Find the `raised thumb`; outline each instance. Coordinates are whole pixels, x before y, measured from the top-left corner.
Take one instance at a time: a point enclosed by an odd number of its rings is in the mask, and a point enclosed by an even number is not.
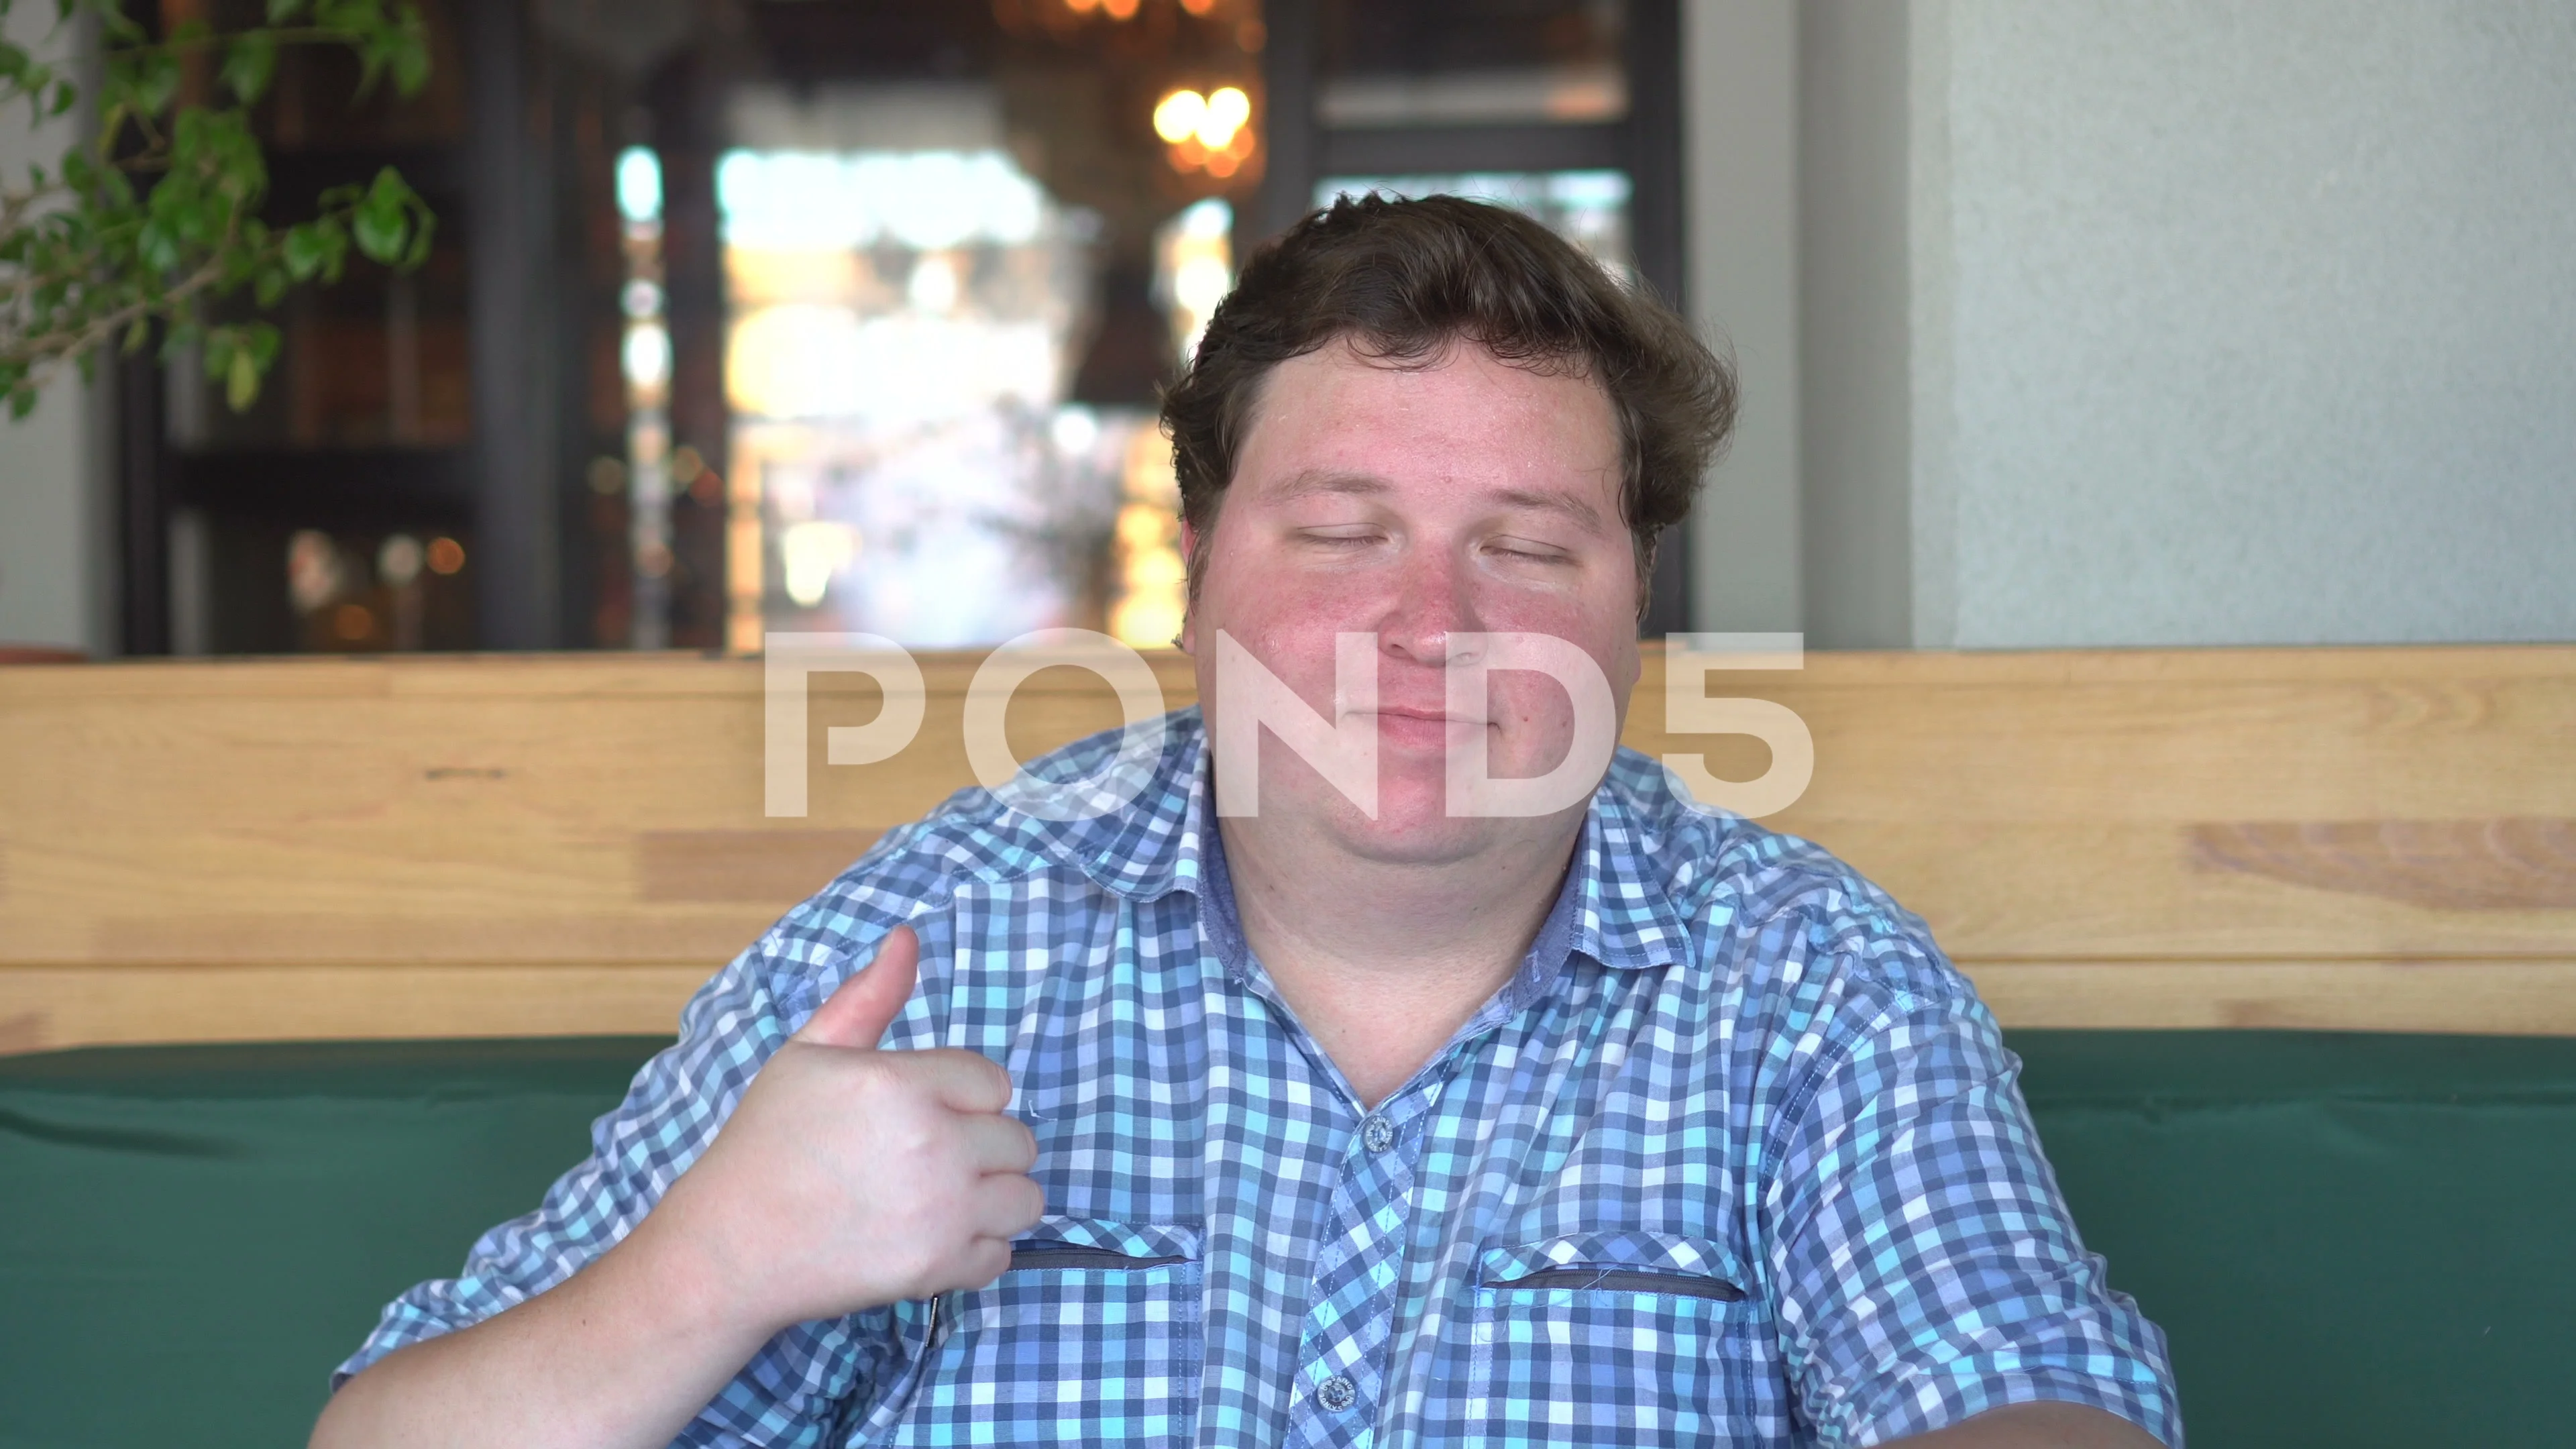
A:
[[[885,937],[872,963],[842,983],[796,1034],[796,1040],[835,1047],[874,1049],[911,995],[917,979],[919,947],[916,935],[908,926],[897,926]]]

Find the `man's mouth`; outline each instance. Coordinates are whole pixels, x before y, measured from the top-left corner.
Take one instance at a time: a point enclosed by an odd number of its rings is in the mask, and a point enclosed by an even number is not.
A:
[[[1428,745],[1450,741],[1485,726],[1488,722],[1480,718],[1452,714],[1441,708],[1379,705],[1376,709],[1362,713],[1374,714],[1380,738],[1390,743]]]

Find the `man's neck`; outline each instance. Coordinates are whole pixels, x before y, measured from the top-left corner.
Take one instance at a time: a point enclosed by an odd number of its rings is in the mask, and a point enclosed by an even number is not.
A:
[[[1367,860],[1302,836],[1299,822],[1266,817],[1219,820],[1243,938],[1294,1012],[1343,1074],[1364,1106],[1373,1106],[1405,1083],[1515,973],[1556,899],[1583,824],[1580,816],[1529,824],[1548,828],[1506,838],[1467,858],[1428,865]]]

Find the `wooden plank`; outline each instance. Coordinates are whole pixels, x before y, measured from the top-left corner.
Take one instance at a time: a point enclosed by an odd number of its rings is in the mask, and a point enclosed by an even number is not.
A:
[[[580,981],[701,979],[886,829],[917,817],[970,778],[961,741],[963,697],[980,655],[924,655],[927,719],[913,747],[874,767],[829,766],[824,727],[874,717],[876,687],[857,675],[814,677],[805,818],[764,816],[759,661],[624,655],[145,663],[0,669],[0,997],[56,1042],[139,1029],[105,1006],[72,1007],[74,980],[153,982],[194,973],[260,989],[183,992],[138,1018],[171,1032],[332,1034],[366,1018],[361,977],[470,984],[475,994],[570,1002]],[[2576,648],[2518,647],[1813,655],[1803,670],[1712,676],[1708,692],[1772,698],[1796,710],[1816,740],[1813,786],[1771,825],[1819,839],[1925,915],[1956,960],[2030,1021],[2186,1024],[2235,1019],[2561,1031],[2576,988]],[[1117,721],[1115,701],[1090,675],[1054,668],[1032,677],[1014,699],[1009,734],[1022,757]],[[1625,738],[1650,753],[1699,753],[1720,776],[1745,778],[1768,762],[1757,741],[1664,734],[1661,659],[1650,655]],[[473,1001],[430,1010],[418,984],[378,1034],[456,1030],[486,1017]],[[1190,661],[1166,652],[1151,658],[1170,704],[1191,699]],[[599,987],[598,1030],[633,1029],[620,991]],[[536,1005],[528,1022],[580,1020]]]
[[[2576,961],[2434,962],[2339,960],[2321,961],[2054,963],[1989,963],[1965,968],[1982,997],[2006,1028],[2292,1029],[2548,1035],[2576,1035]]]
[[[704,964],[528,962],[474,966],[376,963],[285,967],[211,966],[0,968],[0,1054],[82,1045],[192,1041],[648,1034],[675,1032],[681,1006],[712,972]],[[2565,962],[2339,962],[1987,963],[1966,968],[1982,996],[2007,1028],[2281,1028],[2576,1035],[2576,968]]]
[[[676,1033],[681,1005],[712,974],[710,966],[643,963],[580,965],[533,961],[469,966],[372,963],[283,967],[175,966],[0,969],[0,1054],[76,1046],[204,1041],[375,1039]]]

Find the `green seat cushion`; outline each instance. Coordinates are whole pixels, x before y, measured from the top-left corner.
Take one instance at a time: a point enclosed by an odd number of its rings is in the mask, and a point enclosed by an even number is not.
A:
[[[616,1103],[638,1064],[663,1043],[637,1037],[539,1041],[102,1048],[0,1060],[0,1406],[0,1446],[93,1449],[303,1445],[327,1395],[328,1371],[357,1347],[386,1301],[421,1279],[453,1275],[481,1230],[532,1208],[552,1179],[587,1154],[587,1123]]]
[[[2171,1337],[2191,1441],[2198,1449],[2304,1445],[2576,1445],[2576,1415],[2556,1387],[2576,1338],[2576,1041],[2262,1032],[2031,1032],[2011,1034],[2045,1144],[2088,1242]],[[589,1120],[611,1107],[656,1039],[89,1049],[0,1062],[0,1446],[299,1445],[323,1402],[329,1369],[357,1345],[387,1299],[418,1280],[451,1274],[478,1232],[521,1211],[586,1151]]]
[[[2108,1256],[2111,1279],[2168,1332],[2188,1437],[2196,1449],[2242,1446],[2576,1446],[2576,1404],[2562,1387],[2576,1352],[2576,1040],[2332,1033],[2023,1031],[2009,1038],[2025,1062],[2024,1089],[2052,1165],[2089,1247]]]

